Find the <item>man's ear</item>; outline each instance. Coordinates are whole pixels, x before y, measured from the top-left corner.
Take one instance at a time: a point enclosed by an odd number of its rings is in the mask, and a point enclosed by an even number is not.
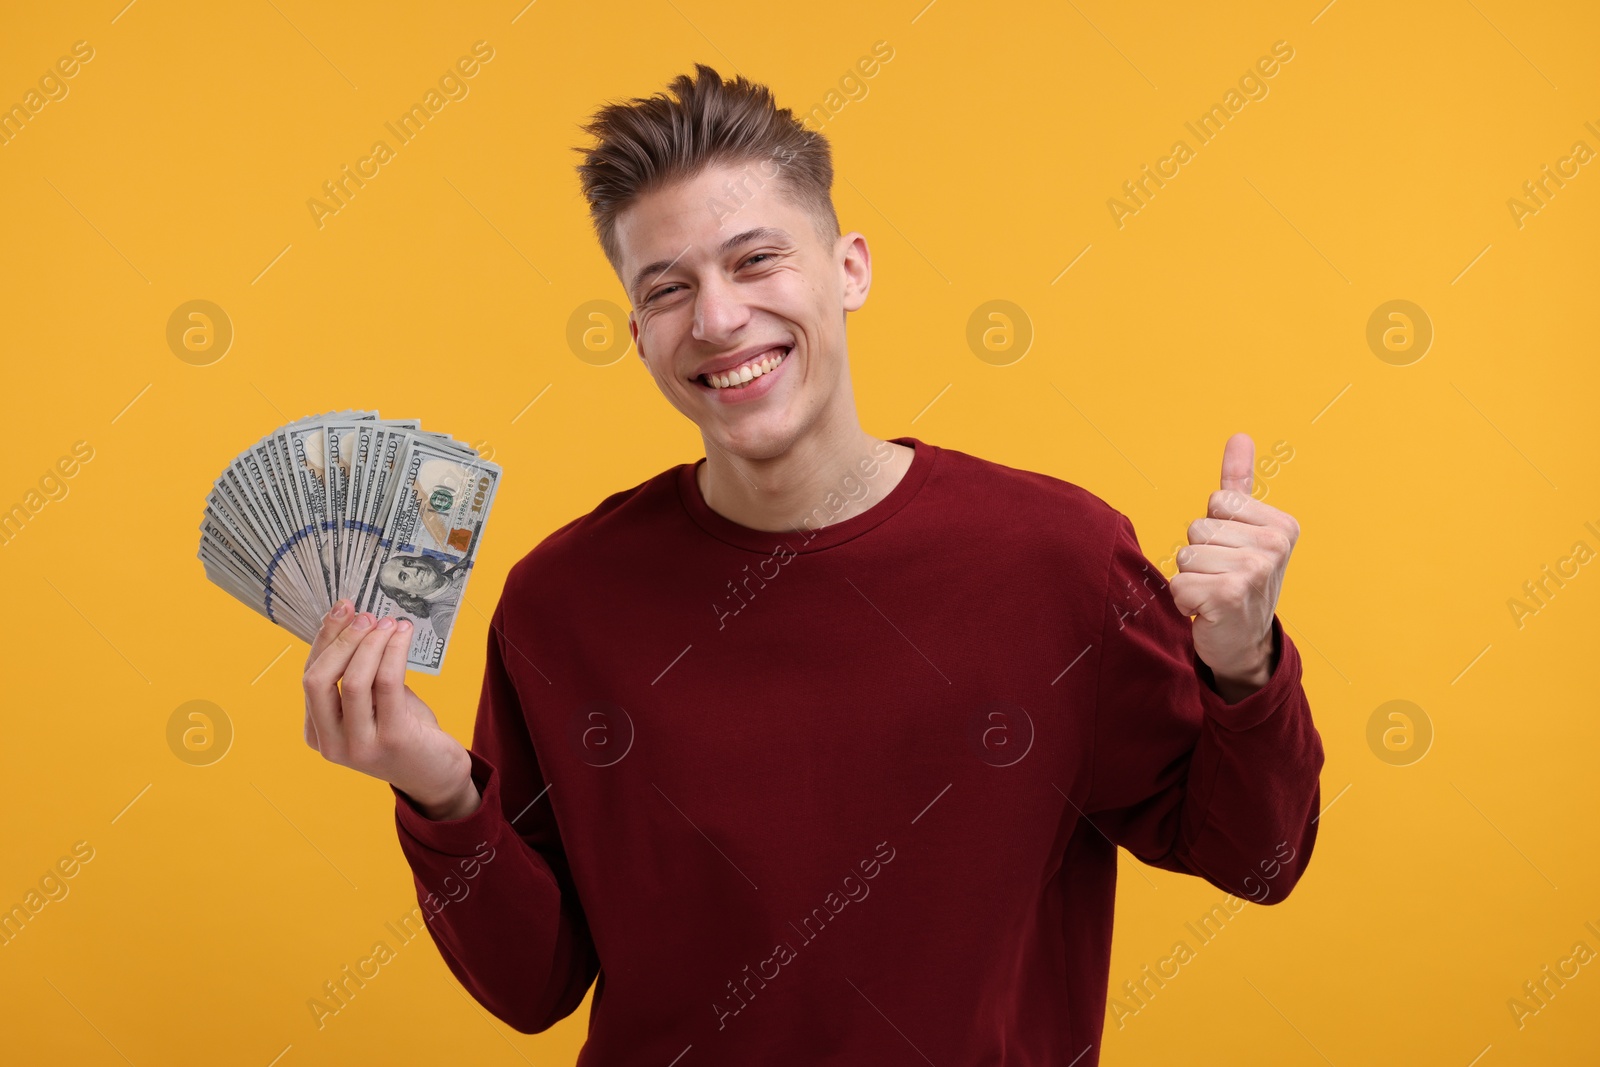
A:
[[[630,311],[628,321],[629,328],[631,337],[640,359],[642,363],[646,362],[642,347],[639,341],[638,332],[638,326],[632,311]]]
[[[838,254],[843,278],[843,307],[846,312],[858,310],[864,304],[871,285],[871,273],[870,254],[866,239],[861,233],[853,231],[840,237]]]

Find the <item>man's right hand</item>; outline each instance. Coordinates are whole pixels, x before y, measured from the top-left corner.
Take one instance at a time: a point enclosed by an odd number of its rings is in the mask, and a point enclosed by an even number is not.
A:
[[[413,626],[409,621],[354,614],[350,600],[340,600],[325,617],[312,645],[303,676],[306,705],[305,741],[329,761],[382,779],[411,798],[422,812],[432,819],[458,819],[475,811],[481,798],[471,776],[471,761],[466,749],[440,727],[428,706],[405,684],[406,659]]]

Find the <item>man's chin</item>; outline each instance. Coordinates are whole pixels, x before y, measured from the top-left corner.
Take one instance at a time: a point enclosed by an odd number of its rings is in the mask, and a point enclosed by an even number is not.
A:
[[[765,461],[782,456],[791,449],[799,434],[782,412],[753,413],[700,425],[703,439],[729,457],[736,457],[749,461]]]

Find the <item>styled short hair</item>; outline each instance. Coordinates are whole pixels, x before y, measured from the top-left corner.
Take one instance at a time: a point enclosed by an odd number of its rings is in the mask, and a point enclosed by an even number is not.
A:
[[[769,87],[748,81],[742,74],[728,82],[708,65],[695,63],[696,78],[681,74],[666,87],[676,99],[664,93],[603,106],[581,128],[598,140],[594,146],[574,148],[585,156],[577,169],[599,242],[613,269],[621,276],[620,249],[614,232],[617,216],[643,195],[672,183],[692,178],[711,165],[775,165],[776,173],[753,171],[755,182],[773,181],[779,195],[811,215],[824,242],[841,235],[831,196],[833,169],[829,143],[821,133],[806,129],[789,108],[777,109]]]

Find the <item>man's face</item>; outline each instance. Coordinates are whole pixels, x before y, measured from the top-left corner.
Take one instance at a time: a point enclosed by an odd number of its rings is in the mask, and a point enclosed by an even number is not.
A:
[[[697,176],[646,194],[617,217],[621,280],[631,300],[630,329],[642,360],[669,402],[698,426],[708,443],[743,458],[764,459],[780,455],[815,427],[854,427],[854,405],[846,359],[845,313],[863,305],[870,283],[870,262],[864,236],[852,232],[830,242],[820,237],[810,214],[779,196],[774,162],[709,167]],[[773,368],[740,386],[714,387],[702,375],[752,363]]]
[[[444,580],[429,566],[416,557],[396,557],[386,562],[382,569],[383,584],[392,590],[422,597],[443,584]]]

